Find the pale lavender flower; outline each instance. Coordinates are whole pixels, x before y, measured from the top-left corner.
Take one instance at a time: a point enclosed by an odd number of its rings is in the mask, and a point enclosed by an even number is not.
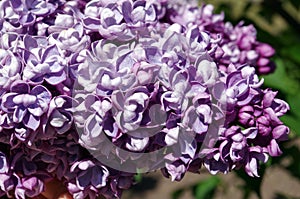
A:
[[[85,10],[86,18],[84,18],[83,22],[86,28],[92,31],[99,32],[104,38],[111,39],[127,40],[132,38],[133,36],[130,30],[126,28],[126,24],[121,21],[125,18],[123,17],[121,5],[119,5],[115,2],[110,3],[106,3],[103,1],[90,1],[86,6]]]
[[[74,26],[67,29],[63,30],[59,33],[54,33],[50,36],[49,41],[50,45],[55,43],[57,47],[63,51],[66,56],[67,52],[72,53],[80,52],[81,51],[86,48],[89,44],[89,38],[88,36],[84,34],[84,30],[81,24],[75,24]]]
[[[129,1],[124,1],[122,5],[122,13],[127,26],[128,26],[135,29],[143,28],[150,25],[155,23],[157,21],[156,18],[156,13],[154,5],[150,2],[144,1],[135,1],[133,4]]]
[[[6,91],[10,89],[11,84],[17,80],[21,79],[21,75],[20,74],[22,69],[22,65],[20,61],[20,57],[18,57],[15,55],[9,50],[0,49],[0,96]]]
[[[52,85],[56,85],[66,80],[66,74],[65,69],[67,64],[65,59],[63,57],[61,50],[55,45],[48,45],[44,43],[46,38],[36,38],[29,36],[25,36],[24,39],[25,50],[24,51],[24,58],[26,61],[26,65],[23,71],[23,80],[26,80],[33,84],[39,84],[45,81]]]
[[[0,2],[0,30],[4,32],[14,32],[21,33],[22,31],[22,26],[19,22],[19,15],[13,9],[10,1],[9,0],[5,0]]]
[[[55,6],[47,1],[41,0],[24,0],[26,1],[18,0],[12,0],[14,1],[10,1],[12,7],[15,13],[16,12],[19,16],[18,21],[22,26],[26,27],[32,25],[37,21],[39,16],[45,16],[50,14],[56,9]]]

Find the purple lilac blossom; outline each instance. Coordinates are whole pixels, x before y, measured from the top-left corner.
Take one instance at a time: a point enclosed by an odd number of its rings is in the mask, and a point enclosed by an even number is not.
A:
[[[3,95],[1,102],[1,109],[9,114],[11,114],[13,118],[13,122],[16,124],[22,123],[26,127],[32,130],[37,130],[40,124],[40,117],[48,110],[48,106],[51,98],[51,94],[44,86],[40,85],[35,86],[31,90],[27,83],[23,82],[15,82],[11,87],[10,92]]]
[[[272,73],[276,66],[270,59],[276,52],[270,45],[257,40],[255,27],[241,22],[236,25],[224,21],[224,14],[214,14],[212,5],[206,4],[199,7],[195,1],[148,0],[82,0],[78,1],[30,0],[1,0],[0,5],[0,142],[2,146],[0,153],[0,196],[22,199],[39,196],[45,189],[45,183],[54,179],[60,180],[74,198],[95,198],[101,195],[107,198],[120,198],[123,190],[130,188],[134,182],[133,177],[140,168],[146,172],[160,169],[163,175],[177,181],[181,180],[188,171],[198,173],[203,165],[213,175],[219,172],[227,173],[235,169],[244,169],[249,176],[259,177],[259,164],[266,163],[269,157],[281,155],[280,143],[288,139],[289,129],[280,119],[289,109],[289,105],[283,100],[276,98],[277,92],[263,88],[263,81],[258,75]]]
[[[270,45],[260,42],[256,40],[256,30],[253,25],[244,26],[244,22],[241,22],[234,27],[230,22],[224,22],[224,13],[218,14],[213,14],[213,5],[202,5],[200,9],[194,4],[186,4],[182,5],[182,3],[175,2],[168,6],[167,17],[170,20],[174,23],[178,23],[188,28],[192,25],[197,25],[201,31],[206,31],[215,39],[221,35],[221,39],[219,43],[219,51],[218,56],[213,56],[220,65],[220,68],[226,67],[231,63],[238,65],[243,64],[249,64],[256,68],[256,72],[259,74],[268,74],[274,71],[275,67],[274,63],[269,58],[274,55],[275,51]],[[221,57],[219,53],[223,54]]]

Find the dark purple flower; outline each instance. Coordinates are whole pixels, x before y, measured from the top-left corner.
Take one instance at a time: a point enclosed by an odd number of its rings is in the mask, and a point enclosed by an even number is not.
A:
[[[74,115],[75,122],[79,128],[83,128],[79,132],[80,139],[79,143],[91,150],[95,150],[104,145],[101,143],[106,140],[104,139],[106,135],[113,137],[118,137],[118,128],[111,116],[110,117],[109,112],[112,107],[112,103],[107,99],[100,100],[98,96],[92,95],[88,95],[83,97],[86,99],[76,107],[76,111]]]
[[[260,81],[255,73],[255,69],[249,66],[245,66],[238,69],[239,70],[234,70],[228,74],[226,78],[226,82],[219,82],[215,84],[213,89],[214,97],[219,100],[220,103],[226,106],[229,111],[233,109],[233,107],[238,106],[243,106],[247,105],[251,101],[254,96],[258,95],[258,91],[254,90],[262,85],[263,81]]]
[[[20,184],[20,179],[18,175],[14,173],[12,174],[0,174],[0,182],[1,195],[4,195],[1,192],[5,192],[8,197],[16,197],[12,194],[14,194],[14,191],[17,185]]]
[[[220,149],[221,159],[224,161],[232,161],[234,165],[235,164],[240,161],[243,161],[245,154],[245,150],[246,150],[250,147],[248,144],[248,139],[255,139],[257,135],[258,131],[255,127],[243,130],[242,131],[239,127],[233,126],[225,131],[221,136],[220,140],[224,140],[220,145],[219,151]]]
[[[49,105],[49,110],[47,114],[47,120],[52,128],[54,128],[57,133],[62,134],[66,132],[70,129],[73,122],[73,114],[75,109],[74,106],[76,106],[76,102],[70,97],[66,96],[57,96],[52,99]],[[47,128],[43,131],[50,131],[48,130],[46,125],[43,127]]]
[[[103,166],[94,163],[90,160],[82,160],[84,161],[79,161],[73,164],[70,171],[76,173],[76,176],[73,182],[71,180],[68,184],[68,189],[73,196],[77,198],[84,198],[87,196],[94,198],[98,191],[97,190],[101,188],[106,186],[109,174],[109,171]]]
[[[187,169],[183,162],[179,161],[176,161],[172,163],[166,163],[166,165],[165,170],[162,170],[163,173],[166,177],[171,176],[171,180],[174,181],[180,181],[183,177],[187,170]]]
[[[214,175],[218,173],[219,172],[226,174],[231,170],[233,169],[227,161],[223,161],[221,157],[221,155],[218,149],[212,149],[203,151],[201,152],[206,155],[205,159],[204,160],[204,165],[208,170],[210,173]]]
[[[40,85],[34,87],[34,88],[30,89],[29,85],[23,82],[15,82],[11,88],[11,92],[4,94],[2,99],[1,108],[4,111],[12,115],[14,123],[22,123],[28,128],[36,131],[40,124],[40,118],[48,109],[51,98],[51,93],[44,87]]]

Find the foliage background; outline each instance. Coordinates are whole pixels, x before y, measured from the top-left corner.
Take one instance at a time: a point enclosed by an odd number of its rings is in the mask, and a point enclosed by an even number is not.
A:
[[[290,127],[291,131],[289,141],[281,144],[283,155],[277,158],[273,158],[269,160],[268,164],[260,169],[260,174],[261,178],[253,178],[249,177],[242,171],[235,172],[226,176],[221,174],[214,176],[209,175],[204,169],[200,175],[189,175],[181,182],[176,184],[161,178],[159,174],[149,174],[141,176],[137,176],[136,180],[139,182],[129,191],[125,193],[124,198],[153,198],[160,199],[164,198],[177,199],[185,198],[205,199],[229,198],[242,199],[300,199],[300,0],[205,0],[198,3],[210,3],[214,5],[216,14],[224,11],[226,19],[234,24],[243,21],[247,24],[252,24],[256,27],[258,40],[271,44],[276,50],[276,54],[273,58],[277,66],[276,70],[272,75],[262,76],[265,80],[265,87],[269,87],[279,91],[278,96],[289,103],[291,111],[281,119]]]

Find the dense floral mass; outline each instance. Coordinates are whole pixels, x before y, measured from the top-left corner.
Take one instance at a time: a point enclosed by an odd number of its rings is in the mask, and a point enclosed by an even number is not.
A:
[[[134,183],[134,175],[139,171],[145,172],[160,169],[165,177],[180,181],[187,171],[196,172],[204,165],[213,175],[219,172],[227,173],[234,169],[244,169],[249,176],[259,177],[259,163],[266,163],[269,156],[281,156],[280,143],[288,138],[289,129],[278,119],[289,110],[289,105],[276,97],[277,92],[263,86],[263,80],[257,76],[274,71],[274,64],[270,59],[275,53],[272,47],[256,40],[256,31],[253,26],[240,23],[236,25],[224,21],[224,14],[213,14],[213,5],[203,5],[199,7],[195,3],[166,0],[108,0],[1,0],[0,5],[0,187],[0,194],[19,199],[38,196],[44,191],[46,182],[56,179],[61,180],[74,198],[95,198],[101,195],[107,198],[117,198]]]

